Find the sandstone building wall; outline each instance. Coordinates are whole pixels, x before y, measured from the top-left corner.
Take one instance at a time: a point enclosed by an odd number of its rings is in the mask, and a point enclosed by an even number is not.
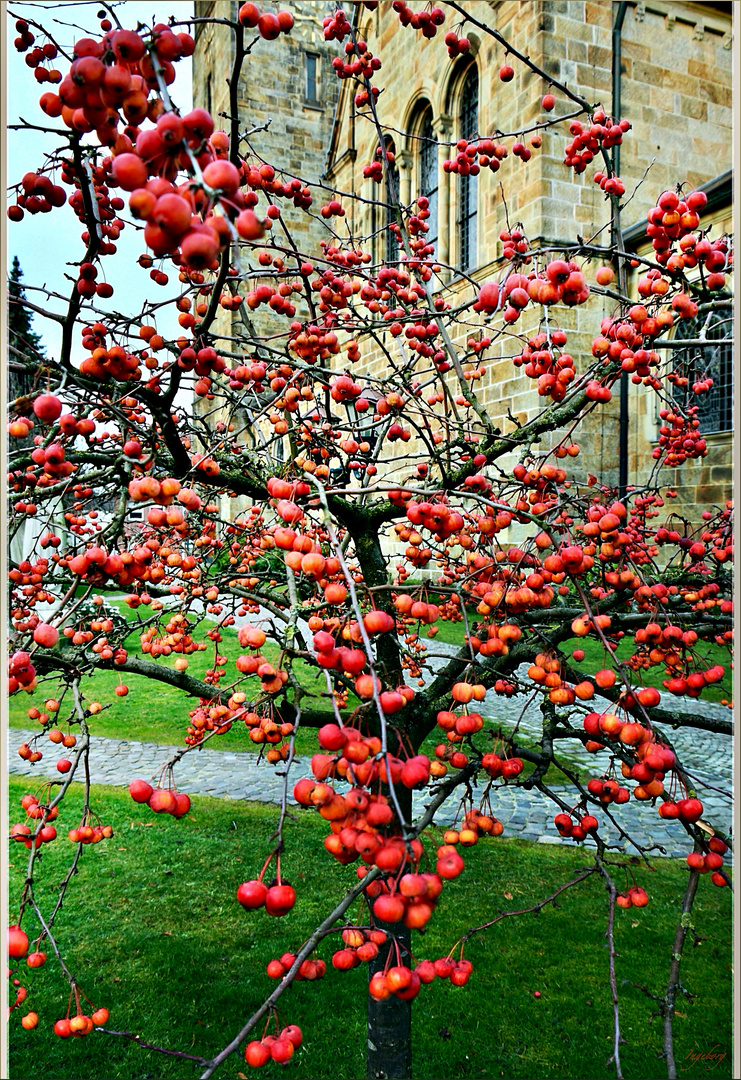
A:
[[[510,148],[515,137],[545,117],[539,101],[550,85],[514,60],[515,78],[502,84],[497,73],[505,58],[502,47],[470,21],[460,26],[448,8],[444,31],[452,26],[471,40],[470,55],[450,61],[440,35],[429,41],[412,29],[401,27],[389,1],[382,0],[375,12],[355,8],[358,32],[383,63],[378,111],[385,138],[394,144],[403,203],[421,194],[423,136],[438,139],[437,255],[444,268],[440,278],[469,298],[474,284],[497,276],[502,262],[498,234],[507,221],[520,224],[535,247],[557,247],[579,236],[609,243],[609,207],[589,168],[579,176],[563,167],[564,134],[543,130],[543,143],[526,164],[509,154],[495,176],[484,169],[477,182],[475,243],[476,259],[466,278],[457,272],[461,259],[461,182],[441,168],[464,124],[466,77],[474,64],[478,77],[478,135],[495,137]],[[730,4],[629,0],[621,35],[621,113],[632,125],[620,151],[620,174],[628,190],[621,222],[626,229],[643,219],[662,189],[684,180],[691,187],[707,184],[730,168],[732,130]],[[370,203],[383,195],[377,184],[362,178],[362,167],[371,161],[379,138],[374,126],[354,108],[355,85],[337,81],[329,65],[339,46],[323,41],[320,29],[325,3],[291,0],[297,29],[277,41],[259,44],[247,62],[240,86],[240,112],[246,128],[270,121],[268,132],[256,135],[256,146],[274,165],[311,180],[325,176],[336,192],[356,192],[370,201],[359,206],[347,202],[350,231],[364,235],[377,260],[386,252],[383,211]],[[609,112],[612,108],[613,16],[617,5],[601,0],[466,0],[461,5],[477,20],[491,25],[551,75]],[[508,430],[508,413],[523,423],[541,405],[532,382],[511,364],[512,346],[489,350],[485,377],[478,387],[489,412]],[[676,476],[679,497],[672,509],[730,497],[730,431],[709,436],[709,456]],[[619,392],[595,413],[579,433],[584,451],[577,466],[617,483]],[[230,63],[228,34],[209,26],[197,35],[194,74],[195,102],[226,110],[224,74]],[[644,482],[652,466],[651,451],[657,436],[654,397],[642,388],[630,390],[629,483]],[[585,309],[551,308],[550,317],[569,334],[568,347],[582,371],[591,358],[590,347],[601,315],[611,314],[612,301],[593,298]],[[321,110],[302,101],[306,51],[320,57]],[[301,213],[286,219],[302,246],[316,248],[324,231]],[[367,349],[353,372],[383,373],[386,358]],[[537,333],[541,308],[527,309],[514,328]],[[225,0],[196,0],[196,15],[237,6]],[[569,113],[569,101],[556,91],[555,116]],[[730,229],[730,208],[719,208],[713,216]],[[476,326],[462,327],[459,344]]]

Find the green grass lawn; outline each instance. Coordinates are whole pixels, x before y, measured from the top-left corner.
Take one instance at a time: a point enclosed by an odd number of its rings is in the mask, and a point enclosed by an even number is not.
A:
[[[714,702],[731,701],[733,696],[733,675],[728,650],[714,643],[700,642],[696,652],[705,659],[707,668],[718,662],[725,667],[726,673],[723,680],[704,689],[700,700]],[[594,672],[603,667],[612,666],[603,644],[589,635],[585,638],[571,638],[561,643],[560,648],[569,659],[574,649],[583,649],[586,658],[576,666],[586,673]],[[463,645],[465,638],[465,625],[463,621],[454,622],[440,620],[436,625],[440,628],[434,640],[459,646]],[[657,665],[641,673],[641,683],[664,691],[663,681],[666,677],[664,665]],[[619,643],[616,653],[619,660],[626,662],[632,654],[634,647],[631,637],[627,637]],[[469,614],[469,625],[472,629],[479,618],[473,609]],[[428,644],[429,651],[434,651],[434,641]]]
[[[188,724],[188,713],[197,703],[182,690],[142,676],[127,674],[124,679],[114,670],[100,670],[82,684],[87,702],[97,700],[111,706],[88,720],[91,731],[101,736],[176,745],[182,743]],[[52,693],[52,683],[43,683],[34,695],[18,694],[9,701],[9,726],[17,728],[31,728],[35,722],[28,719],[27,710],[32,705],[42,708],[44,699]],[[202,679],[207,669],[213,667],[216,645],[206,637],[215,624],[205,618],[193,634],[194,640],[208,645],[207,650],[194,652],[188,656],[188,674]],[[225,750],[257,753],[260,748],[249,740],[244,724],[236,724],[230,731],[211,740],[209,746]],[[234,660],[245,651],[238,643],[236,632],[229,628],[221,628],[222,641],[218,643],[219,655],[229,658],[224,685],[235,678]],[[139,649],[138,614],[121,601],[117,599],[108,601],[132,623],[132,631],[125,644],[135,656]],[[299,661],[294,666],[300,680],[313,693],[326,688],[317,682],[315,669]],[[316,751],[315,733],[306,730],[297,736],[297,750],[302,753]],[[260,681],[253,677],[242,681],[240,687],[248,696],[260,694]],[[279,649],[267,642],[261,651],[271,662],[278,659]],[[304,704],[310,708],[330,707],[324,698],[306,698]],[[172,668],[176,654],[154,660],[159,666]],[[130,690],[124,698],[115,696],[115,688],[122,680]],[[149,613],[149,608],[139,608],[144,612]]]
[[[195,797],[191,815],[179,821],[140,813],[122,789],[93,788],[93,807],[115,830],[113,838],[86,849],[55,927],[66,962],[93,1003],[110,1009],[109,1029],[135,1034],[156,1045],[208,1057],[224,1046],[275,985],[264,972],[267,960],[297,947],[355,877],[354,867],[339,867],[322,848],[327,825],[312,812],[302,812],[288,830],[284,872],[298,892],[296,908],[283,919],[241,909],[234,897],[238,884],[260,871],[277,813],[262,805]],[[596,877],[561,894],[557,908],[509,919],[470,940],[465,951],[474,968],[468,985],[459,989],[439,980],[424,988],[413,1006],[415,1077],[598,1078],[615,1076],[607,1061],[611,1051],[612,1026],[605,939],[606,893]],[[10,1019],[10,1075],[13,1080],[53,1077],[62,1080],[189,1080],[200,1075],[197,1067],[97,1032],[79,1041],[53,1036],[52,1023],[65,1014],[69,990],[52,955],[42,969],[20,971],[29,994],[22,1011],[35,1010],[41,1019],[35,1031],[22,1030],[17,1012]],[[549,894],[589,861],[588,853],[502,838],[466,851],[464,874],[448,884],[424,936],[414,932],[413,949],[418,959],[443,956],[463,932],[500,912],[526,907]],[[664,987],[686,867],[657,859],[655,872],[636,870],[651,897],[648,908],[616,913],[617,974],[625,1045],[621,1054],[626,1077],[662,1077],[660,1024],[648,1022],[653,1003],[631,984],[638,982],[657,994]],[[366,970],[338,973],[328,963],[336,945],[327,940],[318,948],[329,969],[322,982],[295,984],[280,1001],[281,1021],[301,1025],[305,1043],[286,1071],[271,1063],[261,1076],[353,1080],[364,1076]],[[675,1024],[677,1061],[685,1077],[705,1075],[702,1063],[685,1069],[688,1053],[720,1047],[727,1057],[714,1071],[717,1077],[731,1077],[731,896],[702,879],[693,917],[702,944],[687,947],[681,981],[696,998],[680,998]],[[45,847],[37,894],[47,911],[74,849],[64,837],[82,802],[75,784],[58,818],[60,839]],[[11,849],[10,916],[13,921],[26,861],[24,848]],[[215,1074],[224,1079],[247,1073],[242,1049]],[[19,778],[10,778],[11,823],[27,785]],[[32,935],[35,921],[27,915],[23,926]]]
[[[154,682],[141,676],[127,675],[125,681],[130,693],[123,699],[113,693],[120,678],[115,671],[100,670],[83,685],[87,699],[110,703],[110,707],[90,719],[92,733],[103,736],[171,745],[181,745],[188,725],[188,711],[196,704],[185,692],[161,682]],[[30,705],[43,706],[43,701],[53,690],[53,685],[45,682],[33,696],[18,693],[9,701],[9,725],[18,729],[34,726],[26,714]],[[214,661],[214,645],[206,636],[214,624],[204,619],[194,634],[196,641],[209,643],[207,650],[193,653],[188,657],[188,673],[201,678]],[[718,701],[732,696],[732,675],[726,651],[715,645],[706,646],[710,663],[722,662],[727,669],[725,680],[703,692],[703,700]],[[210,740],[210,747],[224,750],[254,753],[259,749],[249,739],[244,725],[236,724],[231,731]],[[568,656],[575,647],[583,648],[587,655],[581,667],[586,671],[594,671],[605,663],[604,650],[598,642],[589,638],[572,640],[563,646]],[[240,647],[234,630],[224,627],[218,653],[230,660],[225,678],[230,681],[235,674],[233,662],[244,650]],[[464,623],[441,622],[437,639],[428,641],[429,651],[435,652],[435,640],[461,646],[465,637]],[[315,669],[299,661],[295,668],[301,682],[314,693],[325,688]],[[119,600],[111,600],[112,604],[132,623],[132,634],[127,641],[133,654],[138,648],[138,615]],[[300,755],[309,755],[316,751],[316,731],[305,729],[297,734],[296,749]],[[644,683],[662,688],[663,668],[657,667],[644,674]],[[305,698],[305,707],[327,709],[329,722],[332,718],[326,698]],[[255,677],[244,681],[240,687],[249,695],[259,693],[260,683]],[[273,662],[279,657],[278,648],[266,643],[263,652]],[[629,642],[622,642],[617,655],[625,660],[632,650]],[[425,744],[424,751],[430,753],[439,739],[434,731]],[[158,658],[157,664],[172,667],[174,656]],[[348,703],[351,709],[358,702],[352,695]]]

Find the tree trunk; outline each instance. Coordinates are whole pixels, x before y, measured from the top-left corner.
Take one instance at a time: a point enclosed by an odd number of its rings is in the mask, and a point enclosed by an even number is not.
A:
[[[366,1080],[411,1080],[412,1071],[411,1010],[412,1002],[399,999],[394,994],[382,1001],[376,1001],[369,993],[367,1015],[367,1039]],[[378,971],[383,971],[390,953],[389,967],[401,963],[411,968],[411,931],[401,923],[389,924],[377,919],[375,924],[388,934],[387,944],[380,947],[378,954],[369,964],[369,980]],[[411,821],[412,805],[412,791],[399,785],[397,795],[401,810],[407,822]],[[394,941],[398,944],[401,960],[398,960]]]
[[[699,882],[699,873],[693,869],[690,874],[682,904],[680,920],[676,932],[672,949],[669,980],[665,997],[661,1008],[664,1031],[664,1053],[667,1064],[667,1073],[669,1080],[676,1080],[677,1071],[674,1053],[673,1024],[677,991],[680,984],[680,968],[687,931],[691,924],[691,913]],[[699,851],[699,845],[695,844],[694,850]]]
[[[412,1060],[411,1029],[411,1001],[404,1001],[393,995],[381,1002],[368,995],[366,1080],[410,1080]],[[388,945],[381,946],[377,957],[369,964],[369,978],[377,971],[383,971],[390,949],[393,955],[389,966],[396,964],[393,936],[397,940],[402,951],[402,963],[410,964],[410,956],[403,951],[409,949],[411,932],[401,924],[386,924],[377,919],[377,926],[389,933]]]

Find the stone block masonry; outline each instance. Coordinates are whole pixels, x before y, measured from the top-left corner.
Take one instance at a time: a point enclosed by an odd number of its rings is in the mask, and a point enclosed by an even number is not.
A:
[[[661,5],[629,3],[622,32],[622,113],[634,126],[622,142],[620,171],[629,193],[644,178],[624,215],[624,228],[642,220],[660,191],[682,181],[697,187],[728,170],[732,143],[730,19],[715,11],[698,30],[698,4],[673,3],[670,19]],[[273,42],[258,41],[245,64],[240,85],[240,125],[242,130],[271,121],[267,131],[256,133],[247,149],[281,169],[315,183],[326,173],[331,189],[380,198],[380,189],[362,180],[362,168],[376,152],[375,126],[354,111],[349,87],[335,79],[330,60],[341,51],[336,44],[323,42],[321,16],[334,10],[332,3],[285,0],[296,20],[293,32]],[[504,51],[491,37],[468,24],[471,56],[451,62],[439,37],[426,43],[413,29],[401,27],[389,4],[381,4],[374,13],[359,10],[359,31],[381,60],[379,118],[395,144],[403,189],[414,199],[420,192],[419,142],[401,133],[414,132],[424,109],[429,109],[439,139],[453,145],[460,135],[461,113],[460,86],[466,63],[476,63],[479,75],[478,130],[481,135],[500,133],[506,143],[539,114],[540,95],[548,88],[515,62],[515,79],[505,86],[497,78]],[[485,174],[478,179],[477,265],[471,275],[479,281],[497,276],[500,266],[499,232],[504,224],[504,194],[511,219],[521,222],[532,243],[555,245],[594,235],[610,211],[589,170],[578,177],[561,165],[566,134],[545,130],[542,146],[525,165],[510,155],[495,177]],[[612,4],[605,0],[484,3],[480,0],[466,0],[474,16],[500,30],[515,46],[591,101],[611,109]],[[231,69],[231,42],[227,27],[207,26],[198,32],[194,62],[195,103],[211,106],[217,116],[229,113],[225,73]],[[539,403],[533,383],[520,373],[491,362],[479,388],[498,425],[507,430],[506,408],[513,403],[519,416],[531,414]],[[592,414],[579,439],[584,449],[577,470],[602,472],[601,465],[616,460],[617,426],[613,416]],[[611,312],[610,303],[589,305],[589,313],[555,308],[551,317],[570,332],[568,346],[581,370],[588,364],[596,319]],[[439,246],[454,267],[460,261],[458,227],[460,182],[439,169]],[[281,201],[282,216],[293,240],[301,250],[316,252],[325,233],[322,224]],[[650,471],[655,426],[631,421],[631,482],[640,482]],[[378,259],[384,251],[383,218],[368,208],[347,209],[352,229],[380,230],[371,247]],[[196,15],[235,15],[238,5],[224,0],[197,0]],[[385,371],[386,358],[363,343],[360,373]],[[730,486],[716,474],[710,484],[692,481],[687,490],[728,496]],[[318,104],[307,101],[307,56],[316,56]],[[264,308],[252,314],[257,332],[276,333],[275,319]],[[712,465],[727,465],[727,443],[713,447]],[[314,187],[315,209],[331,194]],[[567,103],[557,96],[555,115],[567,111]],[[285,240],[278,223],[273,235]],[[449,154],[441,144],[439,161]]]

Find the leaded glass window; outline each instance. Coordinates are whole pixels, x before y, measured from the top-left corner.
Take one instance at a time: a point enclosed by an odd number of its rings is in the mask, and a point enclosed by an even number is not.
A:
[[[387,166],[387,181],[385,185],[386,217],[385,242],[385,249],[384,254],[386,263],[396,263],[399,258],[399,247],[396,235],[391,226],[398,221],[397,207],[399,196],[399,172],[395,163]],[[386,150],[395,153],[394,143],[389,142]]]
[[[459,183],[459,212],[458,217],[459,259],[460,270],[468,271],[475,268],[477,255],[476,235],[477,231],[477,176],[460,176]],[[465,76],[462,90],[459,120],[460,137],[470,140],[478,135],[479,80],[477,66],[473,63]]]
[[[707,344],[689,346],[674,353],[674,368],[687,382],[687,386],[673,386],[674,400],[683,407],[697,406],[701,434],[707,434],[733,430],[733,344],[732,340],[733,322],[733,308],[729,297],[727,307],[714,308],[709,314],[701,312],[693,319],[679,321],[674,340],[697,340],[703,336],[707,340]],[[712,379],[712,388],[700,394],[693,392],[693,384]]]
[[[424,116],[420,132],[419,175],[419,194],[427,197],[429,201],[429,218],[427,219],[428,231],[425,238],[427,243],[432,244],[436,243],[438,232],[438,149],[437,140],[432,123],[432,110],[428,109]]]

